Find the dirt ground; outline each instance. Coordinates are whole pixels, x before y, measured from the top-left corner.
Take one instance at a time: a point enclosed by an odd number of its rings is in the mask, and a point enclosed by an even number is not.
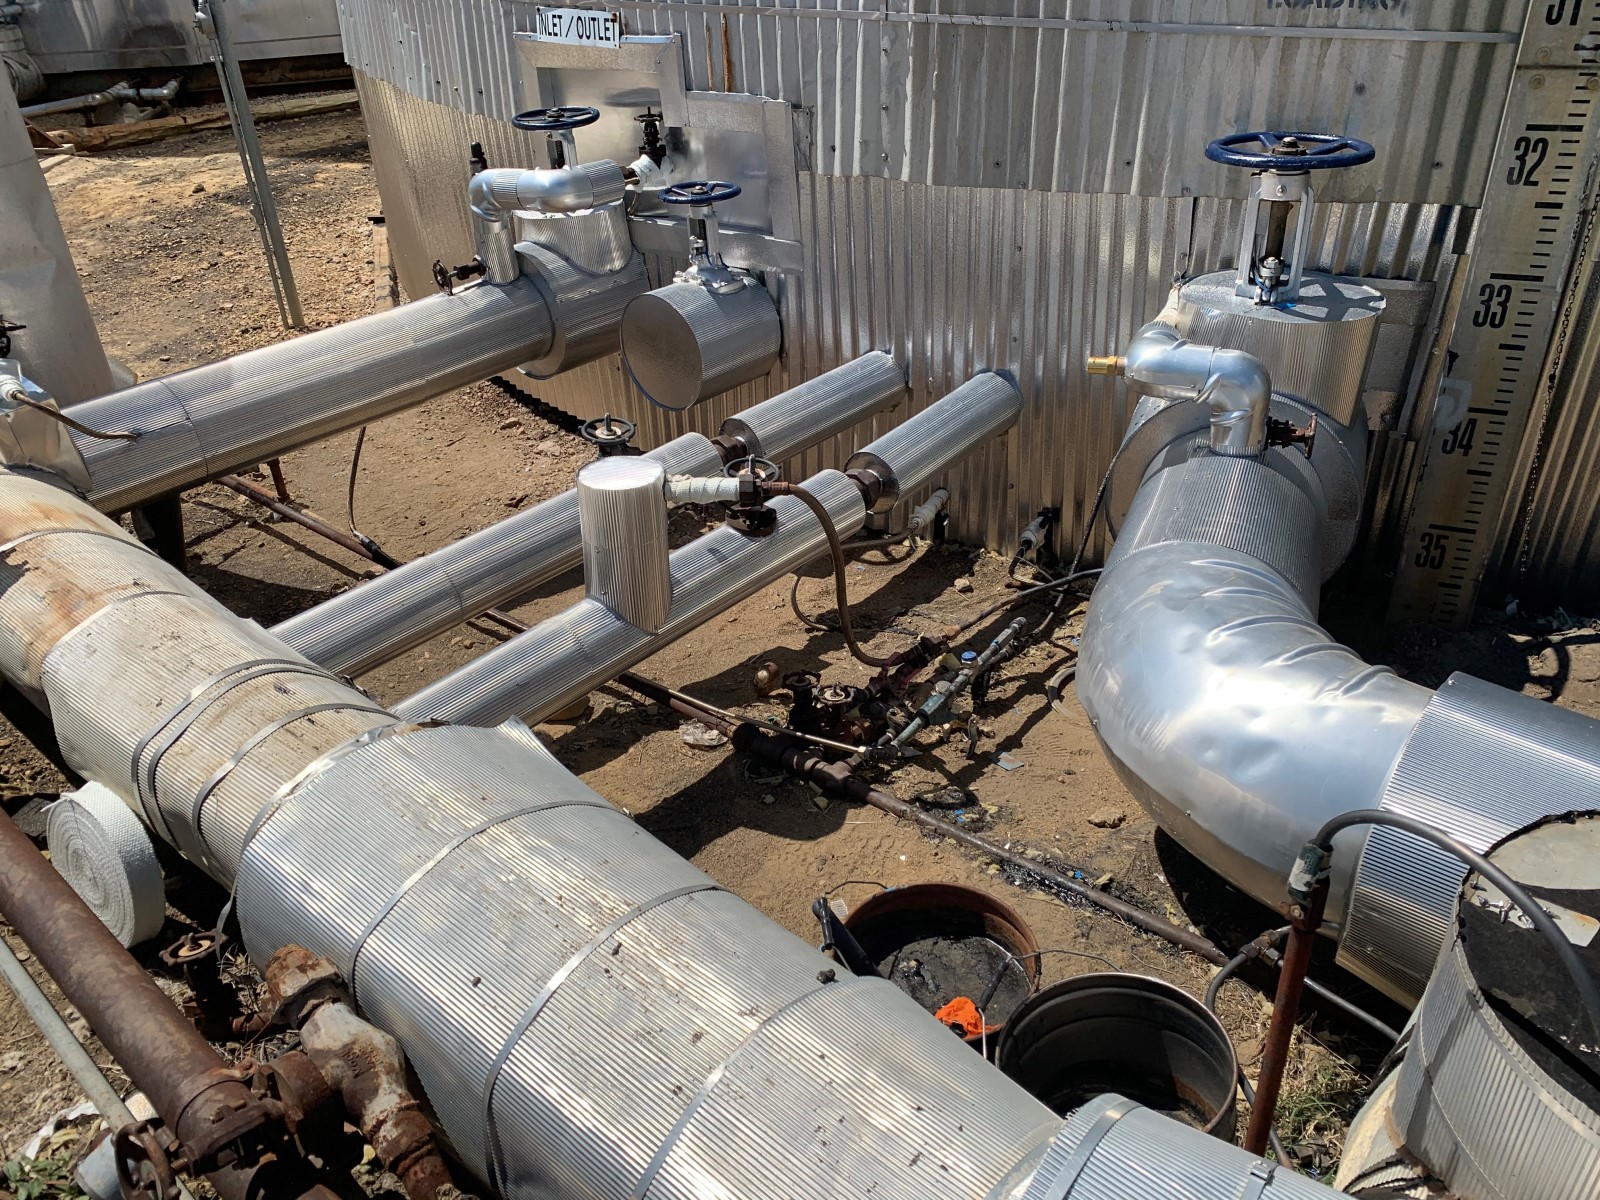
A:
[[[542,728],[559,758],[649,830],[804,939],[817,941],[812,901],[830,892],[855,905],[879,887],[942,880],[977,886],[1013,904],[1052,953],[1042,960],[1045,982],[1110,966],[1162,977],[1200,996],[1213,972],[1207,964],[1097,911],[1034,888],[965,850],[871,809],[836,803],[749,765],[728,749],[686,745],[675,715],[604,689],[586,721]],[[225,131],[52,165],[48,175],[108,350],[144,378],[174,371],[282,337],[231,141]],[[995,839],[1233,946],[1280,922],[1205,870],[1159,833],[1115,779],[1070,688],[1056,710],[1044,700],[1043,684],[1074,646],[1081,604],[1043,642],[1003,667],[977,716],[984,732],[974,759],[951,743],[883,777],[905,799],[954,785],[971,793],[963,814]],[[398,558],[418,555],[569,487],[590,448],[493,384],[479,384],[372,428],[363,455],[356,508],[359,526]],[[380,207],[358,113],[263,126],[261,133],[306,314],[320,328],[374,309],[373,223]],[[208,485],[184,498],[193,577],[238,612],[269,625],[375,574],[373,565],[268,514],[223,488]],[[1411,631],[1395,637],[1341,620],[1337,608],[1325,614],[1337,633],[1427,684],[1458,668],[1600,716],[1600,622],[1509,617],[1458,633]],[[754,676],[764,661],[854,684],[868,679],[833,633],[812,634],[790,614],[787,580],[766,589],[644,664],[642,672],[719,704],[764,717],[783,711],[755,694]],[[968,616],[1005,594],[1006,561],[955,546],[863,555],[849,574],[855,618],[879,651],[903,645],[904,635]],[[1327,1171],[1337,1156],[1341,1126],[1387,1047],[1347,1020],[1312,1009],[1294,1066],[1281,1129],[1312,1170]],[[9,994],[0,988],[0,1160],[11,1159],[45,1120],[80,1097]],[[501,634],[480,623],[456,629],[359,681],[380,700],[396,700],[487,649]],[[286,457],[288,484],[301,504],[342,525],[353,434]],[[22,736],[0,728],[0,789],[13,812],[68,785]],[[1224,990],[1223,1014],[1248,1072],[1257,1067],[1267,1010],[1258,976]],[[173,918],[145,959],[215,904],[214,888],[176,863],[168,880]],[[579,579],[557,579],[513,607],[518,618],[534,622],[570,604]],[[1316,974],[1395,1023],[1402,1015],[1323,958]],[[799,594],[812,614],[830,609],[828,584],[807,578]],[[678,516],[675,536],[697,532],[693,515]],[[54,1152],[68,1159],[83,1141],[69,1136]]]

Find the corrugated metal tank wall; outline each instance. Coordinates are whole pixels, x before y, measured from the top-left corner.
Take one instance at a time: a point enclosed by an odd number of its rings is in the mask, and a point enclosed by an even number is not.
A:
[[[1205,161],[1203,143],[1223,131],[1264,126],[1335,129],[1374,141],[1379,162],[1325,182],[1316,240],[1318,267],[1373,276],[1434,280],[1480,198],[1526,4],[1390,0],[1324,5],[1276,0],[997,3],[960,0],[931,13],[903,0],[882,7],[622,0],[627,33],[680,33],[690,89],[750,91],[797,106],[811,132],[797,146],[805,268],[778,286],[786,333],[785,360],[772,375],[682,415],[652,409],[630,391],[614,357],[529,388],[548,401],[585,416],[611,409],[642,418],[641,439],[653,445],[689,428],[714,429],[725,414],[874,347],[904,356],[918,408],[982,367],[1014,369],[1027,402],[1022,425],[1003,450],[975,459],[954,478],[956,536],[1003,549],[1040,505],[1063,505],[1062,539],[1075,538],[1129,414],[1116,385],[1082,373],[1084,355],[1113,351],[1157,309],[1173,276],[1231,266],[1246,178]],[[493,161],[538,163],[537,147],[503,122],[519,108],[514,32],[532,28],[534,5],[517,0],[339,0],[347,55],[357,71],[384,199],[407,292],[427,289],[426,265],[471,257],[463,194],[468,143],[483,141]],[[805,467],[838,460],[838,447],[822,447]],[[675,264],[653,257],[652,276],[662,279]]]

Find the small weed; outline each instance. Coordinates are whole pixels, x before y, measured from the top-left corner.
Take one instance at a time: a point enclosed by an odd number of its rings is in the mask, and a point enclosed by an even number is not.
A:
[[[4,1177],[4,1186],[0,1190],[0,1196],[8,1200],[83,1200],[85,1194],[77,1186],[73,1179],[74,1159],[65,1156],[55,1157],[41,1156],[33,1159],[15,1158],[0,1164],[0,1171]]]

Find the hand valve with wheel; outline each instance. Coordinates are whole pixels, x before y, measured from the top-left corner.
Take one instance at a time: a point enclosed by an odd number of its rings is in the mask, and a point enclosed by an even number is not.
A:
[[[624,313],[621,332],[623,362],[634,382],[653,404],[676,411],[767,373],[778,358],[783,331],[777,308],[764,286],[749,272],[727,265],[722,256],[715,204],[741,195],[740,186],[725,181],[692,181],[668,187],[660,194],[664,204],[687,207],[690,265],[676,275],[673,283],[635,298]]]
[[[555,107],[529,110],[513,117],[512,124],[518,128],[532,132],[544,132],[547,137],[547,150],[550,167],[557,169],[580,163],[576,151],[573,130],[593,124],[599,120],[599,111],[591,107]]]
[[[714,204],[737,197],[743,190],[736,184],[720,181],[692,181],[668,187],[660,194],[663,202],[670,205],[687,206],[691,266],[677,276],[678,282],[694,282],[720,293],[736,292],[754,282],[747,273],[727,266],[721,255],[719,225]]]
[[[1243,224],[1243,235],[1239,254],[1236,293],[1264,305],[1290,303],[1298,297],[1310,240],[1314,192],[1309,180],[1312,171],[1355,167],[1371,161],[1376,154],[1371,144],[1341,135],[1302,132],[1254,131],[1225,135],[1207,144],[1206,158],[1224,165],[1251,169],[1253,176]],[[1288,218],[1294,204],[1301,206],[1295,224],[1293,246],[1285,253]],[[1260,230],[1262,205],[1267,205],[1265,228]]]

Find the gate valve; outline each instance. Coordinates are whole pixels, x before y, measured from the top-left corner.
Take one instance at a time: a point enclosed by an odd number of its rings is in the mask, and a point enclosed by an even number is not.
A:
[[[577,156],[573,130],[597,123],[600,115],[597,109],[590,107],[567,106],[528,110],[512,118],[512,124],[521,130],[546,133],[549,167],[560,169],[580,161]]]
[[[739,185],[724,181],[692,181],[667,187],[660,196],[664,204],[689,206],[688,222],[691,266],[675,276],[676,282],[698,284],[717,293],[733,293],[756,283],[749,273],[726,265],[721,255],[719,225],[714,204],[737,197],[743,191]]]
[[[432,269],[433,280],[442,294],[449,295],[454,294],[455,284],[484,276],[487,272],[487,265],[482,257],[474,257],[470,262],[454,268],[447,268],[441,260],[435,260]]]
[[[1296,426],[1291,421],[1270,417],[1267,424],[1266,446],[1271,447],[1299,446],[1308,460],[1312,457],[1318,426],[1317,416],[1312,414],[1309,425],[1302,429]]]
[[[650,160],[657,168],[661,167],[667,156],[667,147],[661,136],[664,116],[648,107],[644,113],[636,115],[633,119],[642,126],[642,142],[638,148],[641,157]]]
[[[596,447],[597,455],[603,458],[628,453],[636,433],[636,425],[631,422],[607,413],[602,417],[585,422],[579,429],[579,436]]]
[[[1372,161],[1376,152],[1371,144],[1341,135],[1302,132],[1254,131],[1226,135],[1208,143],[1205,157],[1222,165],[1246,168],[1254,172],[1245,211],[1235,290],[1239,296],[1253,297],[1261,305],[1290,303],[1298,298],[1311,235],[1314,191],[1309,182],[1311,171],[1350,168]],[[1299,204],[1293,242],[1286,255],[1285,241],[1290,209]],[[1258,234],[1262,204],[1268,205],[1264,230]]]
[[[772,461],[754,456],[727,463],[722,471],[725,477],[738,480],[741,484],[739,501],[727,505],[727,524],[750,536],[761,537],[769,535],[776,528],[777,514],[767,503],[770,496],[765,485],[781,481],[781,467]]]

